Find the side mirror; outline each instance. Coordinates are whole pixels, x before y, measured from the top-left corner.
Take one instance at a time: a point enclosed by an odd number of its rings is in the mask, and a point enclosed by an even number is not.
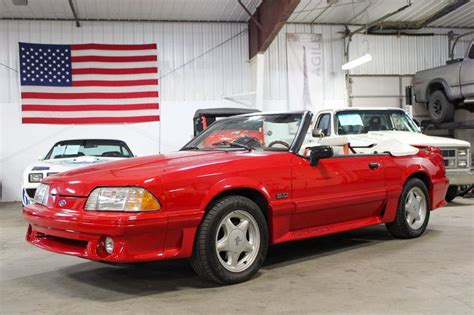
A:
[[[315,129],[313,129],[312,136],[316,138],[322,138],[326,136],[323,130],[319,128]]]
[[[309,165],[314,166],[318,164],[320,159],[332,157],[333,155],[333,151],[332,147],[328,146],[315,146],[310,148]]]

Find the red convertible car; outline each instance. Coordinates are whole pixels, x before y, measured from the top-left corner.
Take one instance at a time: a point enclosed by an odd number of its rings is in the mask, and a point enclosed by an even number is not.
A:
[[[262,267],[268,245],[345,231],[383,223],[395,238],[416,238],[426,230],[431,210],[445,205],[444,196],[448,186],[443,159],[436,147],[401,147],[395,142],[371,143],[360,153],[353,147],[349,153],[340,147],[348,145],[346,138],[322,140],[316,145],[314,141],[319,135],[309,131],[313,115],[307,112],[243,115],[219,120],[176,153],[124,160],[70,171],[45,178],[36,193],[34,203],[25,207],[23,212],[28,225],[26,240],[36,246],[55,252],[110,263],[125,263],[181,258],[189,258],[197,273],[207,279],[223,284],[238,283],[249,279]],[[261,137],[246,135],[232,141],[215,139],[213,144],[206,140],[240,125],[246,130],[261,130]]]

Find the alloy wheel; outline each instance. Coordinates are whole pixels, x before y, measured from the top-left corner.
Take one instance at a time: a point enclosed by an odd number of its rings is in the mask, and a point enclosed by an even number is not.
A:
[[[236,210],[225,216],[220,222],[217,231],[215,243],[216,252],[220,263],[224,268],[231,272],[242,272],[249,268],[255,260],[258,255],[260,247],[260,231],[257,222],[251,214],[242,210]]]
[[[413,187],[408,193],[405,200],[405,210],[406,218],[407,222],[411,229],[416,230],[422,227],[426,217],[427,209],[427,202],[426,197],[422,190],[418,187]]]

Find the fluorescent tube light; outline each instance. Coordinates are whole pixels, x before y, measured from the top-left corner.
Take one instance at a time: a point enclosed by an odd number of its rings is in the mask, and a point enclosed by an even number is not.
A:
[[[369,54],[365,54],[365,55],[361,57],[351,61],[342,65],[342,70],[349,70],[356,67],[368,62],[372,60],[372,56]]]

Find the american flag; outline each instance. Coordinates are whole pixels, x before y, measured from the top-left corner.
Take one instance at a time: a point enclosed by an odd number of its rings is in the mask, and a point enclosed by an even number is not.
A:
[[[157,51],[156,44],[130,45],[96,44],[58,45],[19,43],[20,77],[21,86],[22,122],[35,124],[88,124],[111,123],[131,123],[159,121],[159,105]]]

